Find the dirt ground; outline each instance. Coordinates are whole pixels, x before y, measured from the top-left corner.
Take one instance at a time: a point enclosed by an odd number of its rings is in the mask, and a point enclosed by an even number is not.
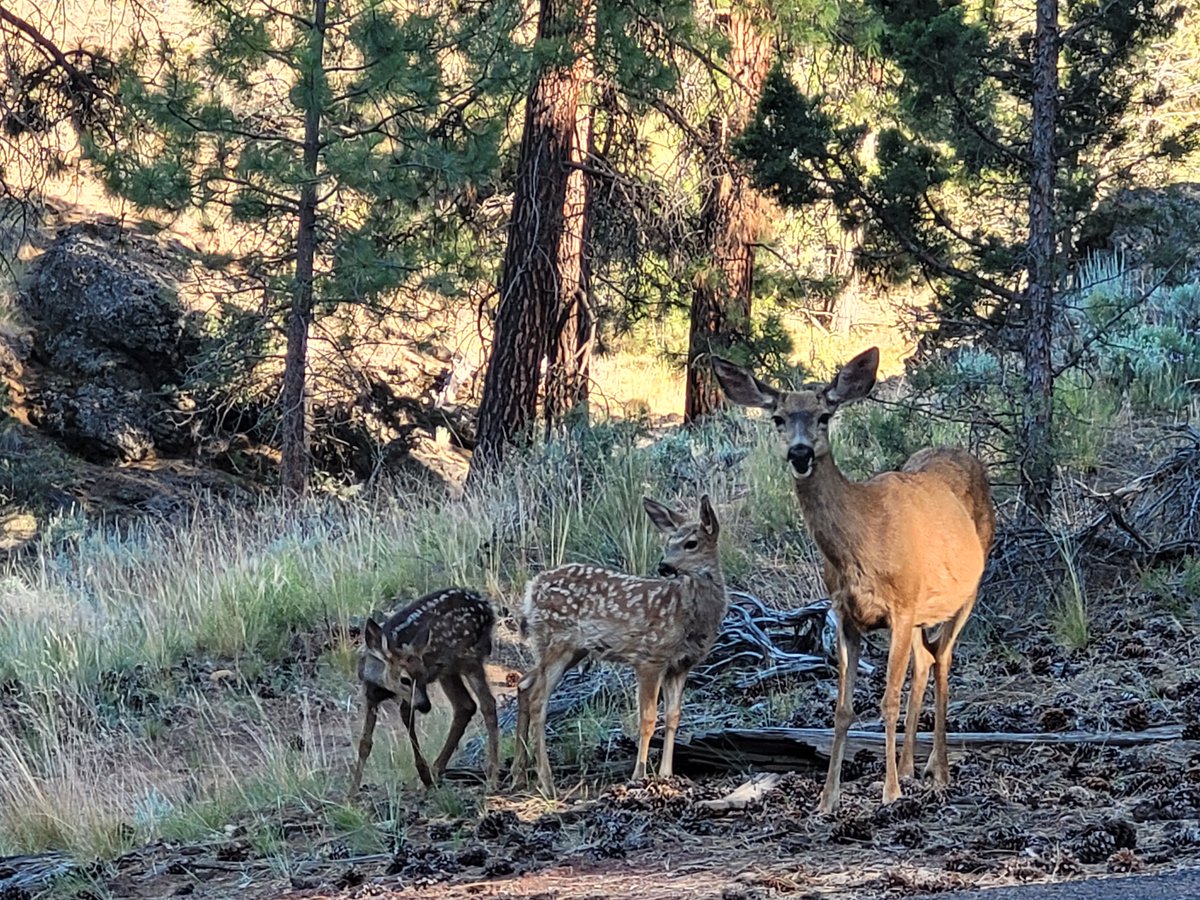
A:
[[[368,783],[359,799],[373,823],[389,823],[385,847],[366,853],[308,811],[282,809],[274,821],[283,845],[269,854],[258,852],[245,823],[231,822],[220,841],[186,845],[159,842],[94,870],[97,886],[118,897],[362,898],[367,897],[493,898],[559,900],[809,897],[891,897],[1001,885],[1170,870],[1200,863],[1200,650],[1189,622],[1138,599],[1094,622],[1097,636],[1087,650],[1068,651],[1032,630],[1026,639],[966,641],[952,678],[951,731],[1140,731],[1174,722],[1183,727],[1183,738],[1135,746],[1002,746],[952,755],[953,783],[943,793],[920,781],[906,783],[902,801],[880,806],[882,759],[865,749],[846,763],[843,801],[831,818],[814,813],[823,771],[787,772],[763,799],[740,811],[717,813],[702,804],[732,791],[751,777],[743,771],[625,784],[631,742],[619,736],[596,748],[587,775],[562,763],[557,767],[558,801],[502,791],[486,797],[466,766],[453,771],[453,790],[464,799],[456,816],[418,789],[389,794],[383,785]],[[786,690],[795,701],[789,720],[771,724],[822,727],[831,720],[831,680],[822,679],[737,693],[727,684],[696,685],[686,701],[693,710],[761,702],[763,692]],[[862,727],[875,729],[883,667],[855,691]],[[339,742],[331,752],[349,759],[358,718],[345,705],[327,731]],[[385,724],[375,742],[404,739],[396,721]],[[499,690],[506,681],[500,669],[493,676]]]

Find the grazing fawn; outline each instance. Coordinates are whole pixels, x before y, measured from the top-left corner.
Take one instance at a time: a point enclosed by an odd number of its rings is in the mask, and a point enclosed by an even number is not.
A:
[[[485,676],[484,661],[491,653],[495,614],[487,599],[474,592],[457,588],[449,588],[428,594],[392,615],[382,626],[370,619],[365,625],[357,675],[363,686],[365,707],[363,727],[350,789],[351,796],[358,791],[365,762],[371,753],[378,706],[386,700],[397,698],[413,751],[415,765],[423,785],[430,786],[440,777],[477,708],[481,709],[487,733],[487,775],[489,786],[494,786],[499,773],[497,708]],[[437,681],[455,710],[448,737],[431,770],[421,752],[415,728],[414,710],[427,714],[432,707],[427,693],[428,684]]]
[[[686,517],[648,498],[642,503],[653,524],[668,538],[657,577],[640,577],[578,564],[564,565],[541,574],[529,583],[525,596],[521,626],[537,661],[518,686],[517,749],[512,771],[515,786],[525,786],[530,734],[534,735],[538,780],[543,793],[552,795],[554,789],[545,740],[546,715],[550,695],[565,672],[589,657],[632,664],[637,675],[640,728],[639,752],[632,779],[644,778],[649,744],[655,726],[660,687],[663,693],[665,731],[660,776],[672,775],[674,742],[681,715],[683,687],[689,671],[708,655],[728,606],[718,553],[719,523],[707,496],[701,498],[699,522],[689,522]]]
[[[900,471],[881,473],[863,483],[848,482],[831,456],[828,429],[832,416],[844,404],[865,397],[875,384],[879,353],[872,347],[842,367],[830,384],[792,392],[775,389],[734,364],[713,356],[713,369],[727,397],[737,404],[767,409],[783,441],[803,516],[824,558],[824,575],[839,622],[838,663],[839,680],[833,747],[819,809],[827,814],[836,807],[847,730],[853,718],[853,691],[862,633],[887,626],[891,632],[882,715],[886,731],[886,775],[882,800],[888,804],[901,796],[899,778],[912,776],[916,734],[930,667],[935,671],[935,744],[925,769],[939,786],[949,783],[949,769],[945,741],[949,671],[954,643],[973,607],[996,525],[985,466],[966,450],[924,448],[910,457]],[[895,736],[902,687],[911,654],[913,674],[906,719],[903,757],[897,770]]]

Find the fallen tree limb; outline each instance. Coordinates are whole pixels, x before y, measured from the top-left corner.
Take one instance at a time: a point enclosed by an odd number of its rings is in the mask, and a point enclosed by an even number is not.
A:
[[[698,770],[750,768],[765,770],[792,771],[823,768],[827,765],[833,738],[832,729],[786,728],[735,729],[701,732],[685,742],[677,742],[675,753],[679,766]],[[969,732],[947,734],[947,748],[954,751],[995,749],[1014,746],[1095,745],[1126,747],[1181,739],[1183,727],[1179,725],[1166,725],[1140,731],[1100,733],[1078,731],[1041,733]],[[881,754],[886,736],[881,732],[853,730],[848,733],[846,755],[850,757],[862,750]],[[922,732],[917,735],[917,748],[928,751],[932,746],[932,732]]]
[[[720,812],[740,810],[759,802],[762,798],[776,787],[781,777],[777,774],[760,774],[723,797],[702,801],[696,805],[714,812]]]

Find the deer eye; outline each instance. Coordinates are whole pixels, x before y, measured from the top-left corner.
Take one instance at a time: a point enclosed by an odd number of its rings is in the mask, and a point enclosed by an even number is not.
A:
[[[827,413],[823,413],[818,418],[818,423],[821,425],[827,425],[831,419],[831,414]]]
[[[698,541],[694,539],[691,539],[684,544],[684,549],[689,551],[698,548]]]
[[[785,421],[783,417],[778,415],[772,415],[772,421],[777,428],[781,428],[785,425]]]

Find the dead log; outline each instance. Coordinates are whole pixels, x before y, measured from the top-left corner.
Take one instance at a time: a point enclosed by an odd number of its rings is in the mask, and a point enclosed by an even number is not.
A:
[[[789,728],[757,728],[753,729],[725,729],[697,734],[685,742],[676,742],[676,761],[681,770],[702,771],[749,769],[772,771],[824,771],[834,735],[831,729]],[[968,732],[947,735],[947,748],[953,752],[990,750],[1016,746],[1095,745],[1127,747],[1182,739],[1183,725],[1166,725],[1140,731],[1099,733],[1078,731],[1042,733]],[[852,730],[847,734],[847,758],[862,750],[877,754],[883,751],[885,736],[882,732]],[[928,752],[932,746],[932,732],[922,732],[917,735],[917,750]]]

